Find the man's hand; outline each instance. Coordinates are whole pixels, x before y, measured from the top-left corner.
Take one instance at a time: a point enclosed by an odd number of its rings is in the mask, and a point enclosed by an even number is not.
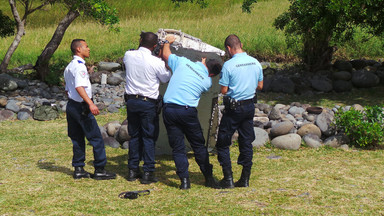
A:
[[[165,40],[166,40],[171,44],[175,41],[175,37],[173,35],[170,35],[166,36]]]
[[[93,104],[89,105],[89,108],[92,114],[95,115],[99,115],[99,113],[100,113],[98,108],[95,104],[91,103]]]

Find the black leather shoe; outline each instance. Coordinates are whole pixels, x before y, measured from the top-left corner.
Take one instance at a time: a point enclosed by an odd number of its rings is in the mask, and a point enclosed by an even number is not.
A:
[[[104,180],[115,179],[116,177],[116,175],[117,174],[108,172],[102,168],[97,168],[99,169],[95,169],[95,172],[92,178],[96,180]]]
[[[129,169],[129,174],[127,180],[130,181],[134,181],[142,176],[142,174],[139,169]]]
[[[83,167],[75,167],[74,173],[73,176],[74,179],[89,178],[90,178],[90,174],[83,169]]]
[[[149,184],[158,182],[158,180],[155,176],[153,172],[144,172],[144,173],[141,179],[140,178],[140,183],[143,184]]]
[[[214,189],[219,189],[221,188],[218,183],[213,177],[214,176],[209,176],[205,178],[205,186],[207,187],[216,188]]]
[[[181,181],[181,185],[179,187],[180,189],[185,190],[190,189],[190,179],[188,178],[182,178],[180,179]]]
[[[220,181],[220,187],[223,189],[227,189],[236,187],[234,185],[232,171],[231,169],[223,169],[224,178]]]

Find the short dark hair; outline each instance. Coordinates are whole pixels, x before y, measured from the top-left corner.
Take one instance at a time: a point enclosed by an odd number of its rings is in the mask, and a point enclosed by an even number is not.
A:
[[[206,63],[207,69],[208,67],[209,74],[213,74],[215,76],[219,74],[221,72],[222,66],[221,62],[215,59],[209,59]]]
[[[241,42],[238,36],[234,34],[230,35],[226,38],[224,45],[226,47],[228,46],[232,48],[232,49],[236,49],[241,48]]]
[[[141,41],[140,46],[144,47],[149,49],[154,47],[158,42],[158,36],[152,32],[142,32],[140,35]]]
[[[73,54],[76,54],[77,48],[82,46],[81,42],[83,41],[84,42],[86,41],[83,39],[74,39],[71,44],[71,50]]]

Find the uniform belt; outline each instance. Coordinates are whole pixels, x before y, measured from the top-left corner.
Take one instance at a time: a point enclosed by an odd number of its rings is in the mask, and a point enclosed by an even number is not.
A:
[[[244,105],[252,103],[254,103],[253,99],[249,99],[245,100],[238,101],[236,102],[240,105]]]
[[[187,105],[180,105],[172,103],[166,103],[165,102],[164,107],[177,108],[190,109],[188,108],[196,109],[195,107],[191,107]]]
[[[139,95],[127,95],[127,98],[130,99],[138,99],[151,102],[154,103],[158,102],[157,101],[157,100],[147,97]]]
[[[86,104],[86,102],[85,101],[79,102],[72,99],[68,98],[68,100],[75,103]],[[93,101],[93,98],[90,99]]]

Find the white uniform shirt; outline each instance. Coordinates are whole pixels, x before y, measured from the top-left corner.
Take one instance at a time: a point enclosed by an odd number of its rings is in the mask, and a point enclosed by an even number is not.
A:
[[[83,100],[76,90],[77,87],[84,87],[85,90],[89,98],[92,98],[92,93],[91,84],[89,79],[89,75],[87,69],[85,65],[85,61],[80,57],[75,55],[73,58],[73,60],[69,63],[64,72],[65,85],[65,89],[68,93],[69,98],[78,102],[83,102]]]
[[[159,88],[160,82],[164,83],[169,81],[171,76],[171,72],[166,69],[164,61],[157,57],[153,56],[150,50],[141,46],[138,50],[127,51],[123,59],[125,65],[126,71],[126,81],[125,90],[127,94],[132,95],[139,95],[151,98],[152,99],[157,99],[159,94]]]

